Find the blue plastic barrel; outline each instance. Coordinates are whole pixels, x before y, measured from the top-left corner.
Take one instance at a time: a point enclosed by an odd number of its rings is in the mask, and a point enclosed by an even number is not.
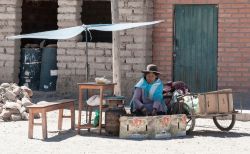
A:
[[[40,79],[40,83],[39,90],[44,91],[54,91],[56,90],[57,72],[57,48],[50,47],[46,47],[42,49],[42,59],[41,68]]]

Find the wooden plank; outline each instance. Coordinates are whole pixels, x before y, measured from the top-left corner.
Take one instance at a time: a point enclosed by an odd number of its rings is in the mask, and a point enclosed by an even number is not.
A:
[[[116,83],[117,83],[117,85],[114,89],[114,94],[117,95],[121,95],[121,75],[120,52],[120,34],[118,30],[117,32],[113,32],[112,35],[113,44],[112,47],[112,52],[113,58],[112,56],[113,62],[112,61],[113,71],[113,82]],[[111,0],[111,4],[112,22],[113,24],[118,23],[119,23],[119,12],[118,1],[116,0]]]
[[[43,139],[46,139],[47,137],[47,118],[46,113],[44,110],[42,113],[42,129]]]
[[[64,100],[60,100],[46,103],[42,104],[36,104],[29,106],[26,107],[29,108],[43,108],[51,106],[55,106],[63,104],[67,104],[68,103],[73,102],[76,100],[74,99],[62,99]]]
[[[33,127],[34,121],[34,114],[30,108],[29,113],[29,123],[28,134],[28,138],[32,139],[33,137],[33,131],[34,125]]]

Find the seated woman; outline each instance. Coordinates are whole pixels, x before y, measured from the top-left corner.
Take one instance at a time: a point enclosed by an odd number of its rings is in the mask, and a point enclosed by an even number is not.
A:
[[[166,106],[163,100],[163,94],[162,96],[163,90],[163,86],[162,82],[158,77],[160,73],[161,72],[158,72],[157,66],[153,64],[148,64],[147,69],[142,71],[143,75],[143,76],[140,80],[135,86],[133,97],[130,103],[131,111],[131,113],[136,115],[137,116],[144,115],[142,116],[153,115],[160,115],[164,114],[167,110]]]

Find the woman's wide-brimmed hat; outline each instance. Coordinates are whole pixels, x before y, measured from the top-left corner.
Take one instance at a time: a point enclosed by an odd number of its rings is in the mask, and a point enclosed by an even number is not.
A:
[[[143,70],[142,73],[148,73],[152,72],[153,73],[160,74],[160,72],[158,72],[158,69],[156,65],[154,64],[151,64],[147,65],[147,66],[146,70]]]

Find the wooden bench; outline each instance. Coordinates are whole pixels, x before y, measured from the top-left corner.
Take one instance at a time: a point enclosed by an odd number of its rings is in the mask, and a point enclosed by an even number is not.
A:
[[[75,120],[74,99],[62,99],[64,100],[53,101],[55,102],[50,102],[42,104],[35,104],[27,107],[29,110],[29,121],[28,136],[31,140],[33,137],[33,129],[34,125],[42,125],[42,129],[43,139],[46,139],[47,137],[47,118],[46,113],[50,111],[57,110],[59,110],[58,126],[58,130],[61,130],[62,128],[62,119],[65,118],[71,118],[71,129],[75,130]],[[34,114],[36,113],[41,113],[42,117],[42,123],[34,123]],[[69,116],[64,116],[63,113],[63,109],[65,109],[68,108],[71,110],[71,115]]]

